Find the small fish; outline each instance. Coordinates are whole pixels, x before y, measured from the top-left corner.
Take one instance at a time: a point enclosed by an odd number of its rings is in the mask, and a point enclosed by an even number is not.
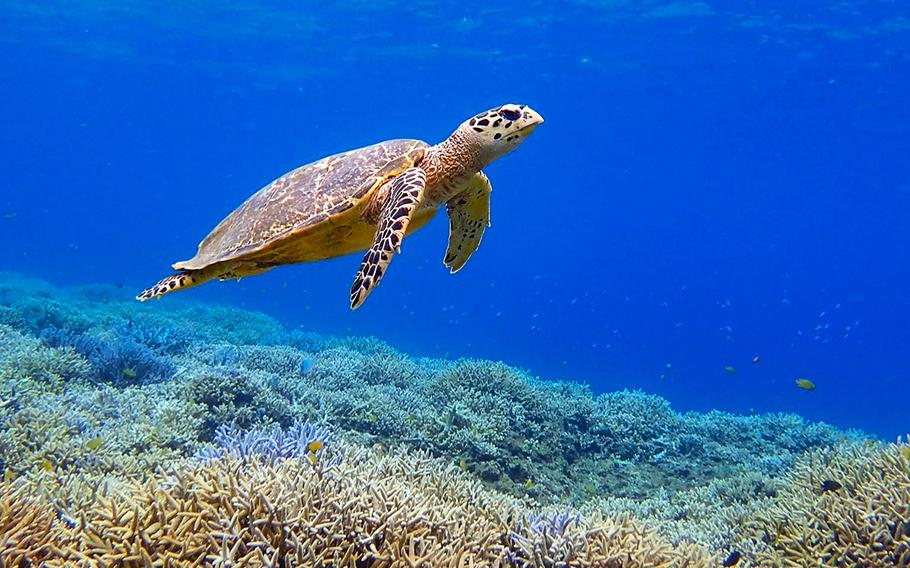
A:
[[[370,422],[376,424],[374,423],[378,422],[378,416],[375,414],[371,413],[370,415],[369,413],[368,419]]]
[[[823,493],[836,491],[842,488],[842,485],[836,481],[832,480],[826,480],[821,483],[821,492]]]
[[[42,462],[42,469],[46,472],[53,472],[55,468],[54,464],[53,463],[50,459],[46,458],[44,458]]]
[[[741,558],[740,552],[734,549],[723,562],[722,565],[724,567],[731,567],[737,565]]]
[[[4,213],[3,216],[4,220],[11,220],[15,219],[16,215],[16,213],[8,212],[10,213]]]
[[[312,465],[316,465],[317,459],[317,457],[315,453],[311,453],[307,456],[309,461]]]
[[[760,359],[759,355],[755,355],[752,359],[752,363],[755,365],[759,364],[760,360]]]
[[[736,375],[737,371],[736,367],[731,366],[727,366],[723,368],[725,372],[730,375]]]
[[[135,378],[138,376],[138,372],[134,369],[130,367],[124,367],[121,372],[124,377],[131,379]]]
[[[406,416],[406,421],[409,423],[414,423],[417,419],[418,418],[414,415],[413,414]]]
[[[532,478],[527,478],[529,479],[526,479],[523,485],[524,485],[525,489],[530,489],[532,488],[534,484]]]
[[[801,378],[796,380],[796,384],[799,388],[810,391],[815,389],[817,387],[810,379]]]
[[[900,447],[900,453],[906,460],[910,461],[910,446],[904,446]]]
[[[461,470],[466,471],[468,470],[468,466],[467,462],[464,458],[460,458],[458,465],[458,466]]]
[[[9,482],[15,480],[18,476],[18,472],[12,469],[8,468],[5,471],[4,476],[4,480],[5,482]]]
[[[104,443],[103,439],[99,437],[96,437],[91,439],[86,442],[85,447],[90,451],[96,451],[102,447]]]
[[[315,440],[307,445],[307,449],[309,453],[314,454],[318,452],[323,448],[324,444],[321,440]]]

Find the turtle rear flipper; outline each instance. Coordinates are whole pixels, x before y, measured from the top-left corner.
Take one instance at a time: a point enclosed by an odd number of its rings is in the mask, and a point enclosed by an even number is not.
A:
[[[160,297],[171,292],[196,286],[209,280],[211,277],[203,277],[202,271],[186,271],[166,277],[137,295],[136,299],[141,302]]]
[[[408,168],[396,178],[391,187],[382,212],[371,248],[366,253],[350,292],[351,310],[359,307],[382,278],[394,253],[398,252],[413,214],[417,209],[424,191],[426,182],[426,173],[421,168]]]
[[[173,275],[166,277],[141,293],[135,298],[141,302],[160,297],[169,293],[197,286],[212,280],[238,280],[242,277],[254,275],[264,272],[271,267],[259,266],[250,264],[232,263],[221,263],[198,270],[185,270]]]
[[[484,231],[490,224],[490,197],[492,189],[490,181],[483,172],[479,172],[473,176],[464,191],[447,202],[447,211],[450,222],[449,238],[444,260],[444,264],[453,274],[461,269],[480,244]]]

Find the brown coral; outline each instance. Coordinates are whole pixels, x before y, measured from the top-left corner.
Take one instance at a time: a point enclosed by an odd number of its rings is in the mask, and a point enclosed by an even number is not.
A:
[[[60,536],[57,529],[57,518],[53,510],[48,504],[41,502],[33,495],[30,484],[7,482],[0,483],[0,566],[30,566],[42,561],[49,556],[54,542]]]
[[[910,446],[899,442],[885,446],[856,446],[812,452],[802,459],[788,475],[789,484],[768,510],[760,511],[753,538],[764,541],[769,548],[759,558],[759,565],[814,566],[910,566]],[[835,481],[841,488],[823,490],[822,485],[827,480]]]
[[[568,527],[560,536],[566,546],[547,547],[547,537],[522,523],[530,504],[489,490],[463,472],[421,453],[383,455],[351,447],[340,464],[325,466],[305,460],[286,460],[273,463],[228,459],[176,468],[172,474],[144,482],[128,481],[129,490],[110,492],[97,479],[92,503],[72,499],[71,493],[90,494],[87,477],[58,483],[52,476],[41,476],[13,492],[7,483],[2,535],[15,535],[17,548],[48,564],[189,565],[203,561],[206,565],[393,566],[588,566],[621,567],[709,565],[704,549],[673,547],[628,520],[588,519]],[[25,487],[61,512],[25,497]]]
[[[213,564],[272,565],[285,562],[294,565],[372,565],[379,566],[496,564],[499,543],[507,532],[508,498],[486,496],[483,489],[425,459],[390,455],[324,469],[301,460],[288,460],[272,465],[259,462],[220,461],[179,471],[170,480],[137,486],[132,499],[104,499],[88,514],[86,523],[69,531],[75,543],[68,558],[74,560],[84,555],[107,563],[116,561],[189,562],[200,557]],[[460,499],[473,492],[475,499]],[[418,482],[421,472],[428,475]]]

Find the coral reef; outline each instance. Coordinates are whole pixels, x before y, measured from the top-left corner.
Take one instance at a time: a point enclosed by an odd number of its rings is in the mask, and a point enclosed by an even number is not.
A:
[[[124,325],[113,330],[102,335],[96,335],[88,333],[72,334],[64,330],[49,328],[42,331],[40,338],[45,344],[55,347],[71,348],[85,357],[91,366],[93,372],[90,376],[100,381],[117,384],[146,383],[167,380],[177,369],[169,358],[156,354],[152,349],[129,336]]]
[[[885,445],[792,415],[737,416],[719,412],[679,414],[660,397],[627,391],[595,395],[579,383],[544,381],[502,363],[477,360],[412,359],[374,338],[331,338],[300,330],[289,332],[265,315],[172,302],[165,307],[135,304],[114,286],[65,290],[14,275],[0,276],[0,564],[179,563],[201,557],[208,563],[291,564],[559,566],[712,566],[735,550],[743,557],[738,566],[815,565],[909,565],[910,480],[907,444]]]
[[[201,448],[196,457],[205,460],[213,460],[228,456],[244,460],[248,460],[257,457],[271,463],[283,458],[306,458],[315,461],[335,463],[340,458],[334,447],[335,437],[331,431],[313,424],[298,421],[286,430],[276,426],[269,430],[254,429],[243,431],[231,426],[222,426],[216,431],[212,445]]]
[[[58,519],[56,513],[50,505],[37,499],[29,484],[0,483],[0,566],[25,566],[34,565],[49,558],[45,551],[60,537],[57,527]]]
[[[711,555],[696,546],[671,546],[649,529],[638,527],[630,520],[572,519],[550,530],[554,522],[534,512],[527,522],[524,502],[487,490],[462,471],[420,452],[385,454],[351,446],[342,449],[345,458],[331,464],[296,459],[262,460],[257,457],[217,459],[176,469],[165,478],[132,484],[126,494],[99,497],[90,508],[59,522],[45,507],[35,506],[19,497],[25,484],[0,484],[0,497],[10,496],[13,505],[2,520],[0,537],[27,555],[33,542],[41,545],[43,554],[31,560],[85,562],[187,565],[200,561],[216,565],[500,566],[705,566]],[[40,531],[29,528],[25,520],[39,521]]]
[[[744,526],[744,539],[758,541],[766,545],[758,558],[760,564],[778,563],[782,560],[788,565],[865,566],[910,566],[910,446],[900,442],[889,445],[856,445],[839,449],[820,449],[808,453],[786,474],[780,493],[770,506],[757,510],[754,522]]]

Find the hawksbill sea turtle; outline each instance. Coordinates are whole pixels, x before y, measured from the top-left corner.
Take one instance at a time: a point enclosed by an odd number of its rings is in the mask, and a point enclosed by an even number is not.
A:
[[[200,244],[194,258],[172,264],[178,273],[165,278],[136,296],[141,302],[216,279],[225,280],[260,274],[277,266],[316,261],[366,251],[350,292],[351,309],[359,307],[382,278],[405,236],[424,226],[444,204],[451,224],[444,264],[453,274],[462,268],[479,245],[485,228],[489,226],[491,185],[482,168],[518,147],[544,119],[527,105],[505,104],[465,120],[445,141],[432,146],[420,140],[392,140],[330,156],[297,168],[266,185],[218,224]]]

